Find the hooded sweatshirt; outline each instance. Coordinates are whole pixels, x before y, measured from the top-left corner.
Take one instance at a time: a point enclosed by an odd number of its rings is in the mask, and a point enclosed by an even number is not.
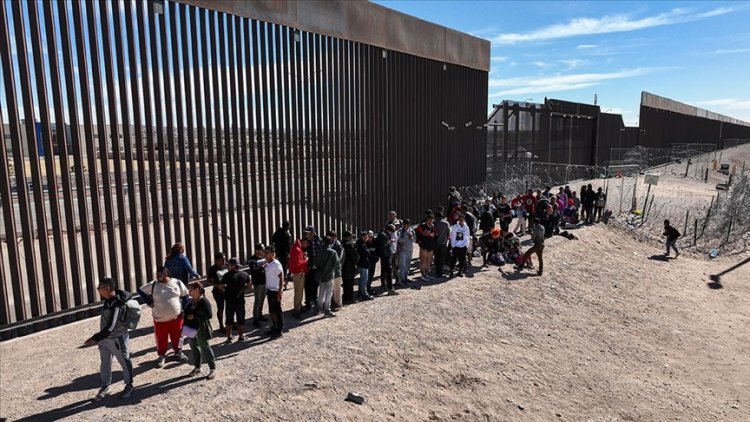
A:
[[[124,316],[125,308],[124,310],[125,303],[133,296],[129,292],[121,290],[116,290],[114,296],[104,301],[100,321],[100,332],[91,337],[94,341],[98,342],[105,339],[111,339],[119,337],[127,333],[127,328],[124,324],[125,314]]]

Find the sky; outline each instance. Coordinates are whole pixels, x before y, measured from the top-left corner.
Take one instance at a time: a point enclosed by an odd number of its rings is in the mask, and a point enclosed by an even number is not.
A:
[[[602,111],[622,114],[627,126],[637,126],[641,91],[646,91],[738,119],[750,122],[750,2],[634,2],[606,2],[412,1],[389,1],[375,0],[378,4],[491,41],[491,69],[489,77],[489,106],[505,99],[512,100],[543,102],[546,97],[593,104],[595,94]]]

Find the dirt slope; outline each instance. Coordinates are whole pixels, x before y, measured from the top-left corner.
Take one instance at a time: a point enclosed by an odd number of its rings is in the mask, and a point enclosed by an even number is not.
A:
[[[578,242],[557,237],[547,242],[545,276],[499,272],[494,268],[459,279],[345,308],[336,319],[306,321],[272,343],[259,338],[240,345],[219,346],[221,339],[213,340],[219,360],[219,377],[214,381],[185,377],[191,367],[170,362],[164,370],[152,370],[155,353],[150,327],[138,330],[132,340],[137,389],[128,403],[111,396],[96,404],[89,403],[97,388],[98,354],[96,349],[79,350],[75,347],[96,329],[98,320],[92,319],[0,345],[0,417],[15,419],[152,420],[181,417],[234,420],[581,420],[604,421],[629,420],[750,420],[750,365],[747,350],[750,339],[750,264],[722,276],[722,289],[708,289],[708,277],[733,265],[736,260],[705,261],[683,256],[670,262],[648,259],[662,251],[636,241],[615,229],[602,225],[578,230]],[[362,406],[342,401],[349,391],[361,392],[368,401]],[[292,297],[286,295],[285,310]]]

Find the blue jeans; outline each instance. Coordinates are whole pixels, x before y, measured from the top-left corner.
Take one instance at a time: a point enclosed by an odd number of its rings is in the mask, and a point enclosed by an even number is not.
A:
[[[369,274],[369,268],[359,267],[360,276],[359,283],[359,293],[360,297],[368,296],[367,290],[367,286]]]
[[[407,252],[399,252],[399,280],[403,283],[406,279],[407,281],[411,260],[411,256],[412,254],[411,251]]]

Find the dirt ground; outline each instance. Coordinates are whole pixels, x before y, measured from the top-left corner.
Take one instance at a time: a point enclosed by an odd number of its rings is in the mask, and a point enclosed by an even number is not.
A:
[[[544,276],[494,267],[415,290],[401,290],[402,294],[346,307],[333,319],[310,318],[299,323],[285,312],[289,330],[280,340],[268,341],[257,330],[249,342],[221,346],[222,338],[212,340],[218,359],[218,378],[188,377],[191,366],[169,361],[165,369],[154,369],[155,351],[148,309],[131,340],[137,387],[130,400],[121,401],[114,395],[92,404],[98,385],[98,350],[76,348],[99,327],[95,318],[0,344],[0,417],[15,420],[159,420],[183,418],[214,420],[549,420],[604,421],[636,420],[747,421],[750,415],[750,265],[744,265],[721,276],[719,288],[708,288],[709,277],[733,266],[743,258],[722,258],[712,261],[686,255],[666,261],[658,258],[662,248],[637,241],[616,227],[600,225],[577,230],[580,241],[556,237],[547,241]],[[358,392],[367,399],[363,406],[343,401],[348,392]],[[284,309],[290,309],[291,291],[284,296]],[[118,393],[122,382],[113,385]]]

